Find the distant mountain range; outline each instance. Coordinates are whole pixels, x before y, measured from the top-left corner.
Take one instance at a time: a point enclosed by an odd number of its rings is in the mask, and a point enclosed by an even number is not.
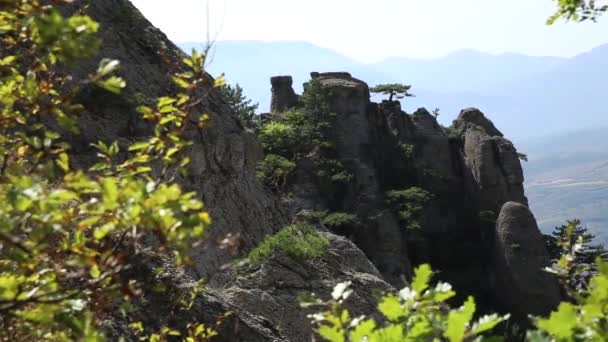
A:
[[[282,74],[293,75],[295,91],[301,91],[301,84],[308,80],[311,71],[347,71],[371,85],[390,82],[410,83],[416,98],[407,98],[403,106],[410,112],[421,106],[441,109],[440,121],[448,126],[462,108],[473,106],[478,107],[492,118],[505,134],[516,141],[529,138],[561,133],[573,130],[608,125],[608,116],[604,108],[608,76],[608,44],[571,58],[525,56],[511,53],[494,55],[471,50],[457,51],[441,58],[425,60],[402,58],[390,58],[375,64],[363,64],[331,50],[302,42],[219,41],[212,48],[209,69],[214,74],[225,73],[230,83],[240,83],[247,96],[260,104],[260,110],[267,111],[270,103],[270,76]],[[189,52],[193,46],[200,49],[201,43],[182,43],[180,47]]]
[[[390,58],[375,64],[363,64],[328,49],[302,42],[258,42],[229,41],[216,43],[211,54],[210,73],[215,74],[225,73],[229,83],[240,83],[247,96],[260,104],[260,110],[267,111],[270,103],[270,77],[276,75],[293,75],[295,91],[301,92],[303,83],[310,79],[310,71],[347,71],[371,85],[380,83],[397,82],[413,85],[412,91],[417,97],[406,99],[403,107],[410,112],[419,107],[441,108],[440,122],[448,126],[462,108],[474,106],[485,112],[508,138],[512,139],[520,151],[528,154],[529,162],[524,164],[526,179],[526,192],[541,229],[547,233],[567,219],[579,218],[597,235],[599,241],[608,244],[608,84],[608,44],[571,58],[540,57],[511,54],[492,55],[471,50],[458,51],[441,58],[425,60],[402,58]],[[200,48],[200,44],[189,43],[179,45],[187,52],[193,47]],[[375,100],[380,101],[381,97],[376,95]]]

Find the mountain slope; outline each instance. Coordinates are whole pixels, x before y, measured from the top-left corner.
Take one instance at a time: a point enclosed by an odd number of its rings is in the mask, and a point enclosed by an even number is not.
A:
[[[592,130],[587,130],[552,136],[544,139],[535,139],[522,142],[523,149],[530,157],[529,162],[523,165],[526,172],[526,192],[541,228],[545,232],[550,232],[554,227],[562,224],[569,219],[579,218],[597,236],[598,242],[608,244],[608,217],[605,210],[608,206],[608,143],[605,138],[606,127]]]

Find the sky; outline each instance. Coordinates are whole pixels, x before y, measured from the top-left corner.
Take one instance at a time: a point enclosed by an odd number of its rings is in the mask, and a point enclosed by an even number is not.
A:
[[[581,53],[608,42],[608,18],[595,23],[560,23],[547,27],[544,22],[555,10],[554,0],[339,0],[131,0],[148,19],[167,34],[175,42],[193,42],[206,41],[208,36],[217,40],[306,41],[322,47],[329,48],[361,62],[376,62],[389,57],[437,58],[458,50],[471,49],[494,54],[512,52],[538,56],[559,56],[568,57]]]

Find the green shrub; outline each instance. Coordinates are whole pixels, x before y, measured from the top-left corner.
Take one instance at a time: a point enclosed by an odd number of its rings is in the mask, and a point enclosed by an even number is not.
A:
[[[445,128],[447,135],[450,140],[459,140],[460,138],[460,133],[454,126],[450,126],[446,128]]]
[[[265,156],[263,160],[257,165],[257,178],[263,183],[276,190],[282,189],[285,185],[288,178],[295,169],[296,165],[295,163],[279,155],[270,154]]]
[[[360,220],[358,219],[357,215],[348,213],[340,212],[333,212],[328,214],[322,218],[321,223],[326,226],[333,228],[337,228],[347,226],[352,226],[360,224]]]
[[[421,222],[424,207],[428,201],[432,199],[432,194],[425,190],[417,187],[411,187],[411,188],[400,190],[391,190],[386,193],[387,202],[391,205],[394,211],[398,214],[399,218],[408,230],[417,230],[421,228]]]
[[[263,126],[259,135],[259,139],[265,151],[269,153],[280,154],[285,157],[293,155],[293,149],[298,143],[297,129],[292,125],[277,121],[272,121]]]
[[[254,104],[251,100],[246,98],[243,93],[243,89],[237,83],[235,86],[225,85],[219,89],[222,91],[220,93],[233,114],[236,116],[242,126],[249,129],[256,130],[259,126],[259,116],[254,113],[259,108],[259,104]]]
[[[410,144],[400,144],[399,147],[402,152],[404,157],[409,160],[413,158],[414,157],[415,147],[414,145]]]
[[[329,245],[329,240],[324,236],[313,226],[305,224],[296,224],[285,227],[277,233],[268,237],[249,253],[248,258],[251,264],[255,266],[259,266],[276,252],[281,252],[292,258],[299,260],[303,260],[320,257],[325,253]]]

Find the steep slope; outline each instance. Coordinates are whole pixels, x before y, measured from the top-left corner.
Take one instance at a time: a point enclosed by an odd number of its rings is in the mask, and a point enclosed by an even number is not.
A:
[[[268,235],[277,231],[289,222],[278,201],[256,181],[254,169],[261,151],[253,135],[243,130],[215,89],[200,97],[199,112],[209,114],[209,124],[201,132],[194,126],[186,128],[186,134],[193,142],[189,152],[191,160],[188,177],[179,181],[186,187],[197,192],[204,201],[211,214],[213,222],[207,237],[193,252],[194,272],[185,273],[145,248],[139,255],[138,267],[132,270],[134,278],[145,284],[141,300],[137,302],[131,318],[144,320],[149,328],[185,324],[186,318],[195,319],[213,326],[217,319],[229,311],[235,313],[220,327],[221,339],[229,341],[283,341],[285,336],[277,330],[278,323],[250,313],[237,302],[232,301],[225,292],[216,289],[234,280],[237,275],[224,268],[229,262],[244,255]],[[82,135],[64,137],[74,146],[73,159],[80,165],[90,165],[96,152],[89,145],[98,141],[117,141],[123,146],[147,134],[149,127],[142,122],[135,110],[140,101],[153,101],[156,97],[175,91],[171,78],[172,73],[179,70],[183,53],[155,28],[126,0],[110,0],[90,3],[84,10],[101,24],[100,36],[103,41],[100,57],[118,58],[122,63],[120,73],[129,83],[122,95],[115,95],[93,87],[84,89],[79,96],[86,110],[78,123],[82,130]],[[198,297],[191,311],[182,313],[178,316],[163,314],[174,310],[176,300],[195,286],[201,276],[210,286],[205,294]],[[348,241],[337,240],[329,233],[333,255],[351,260],[364,259],[363,254]],[[111,336],[134,338],[121,313],[117,312],[105,323]],[[362,277],[382,288],[390,288],[378,277],[374,267],[370,266],[352,274],[343,276],[345,280],[356,280]],[[98,59],[83,62],[72,67],[76,77],[84,77],[97,67]],[[299,312],[299,322],[286,333],[290,336],[297,332],[310,334],[310,326],[302,324],[306,317],[304,312]],[[236,236],[235,249],[224,249],[218,241],[230,235]],[[346,269],[348,263],[315,268],[330,274]],[[334,283],[329,279],[314,288],[321,293],[330,293]],[[371,302],[370,288],[361,290],[361,301]],[[153,284],[161,284],[167,291],[159,293]],[[272,272],[273,276],[279,278],[284,272]],[[159,267],[166,270],[159,275]],[[295,302],[295,292],[290,301]]]
[[[503,289],[496,287],[496,272],[521,284],[531,284],[545,289],[557,286],[552,278],[538,278],[534,268],[517,277],[519,269],[500,267],[533,256],[540,266],[548,261],[543,246],[533,239],[522,249],[510,249],[510,237],[534,236],[538,232],[523,195],[521,168],[515,149],[481,112],[473,109],[462,111],[449,136],[430,113],[421,109],[410,115],[401,111],[398,103],[371,103],[367,84],[344,73],[317,74],[313,75],[329,97],[328,107],[337,115],[331,130],[337,158],[346,164],[354,176],[339,199],[318,197],[322,191],[310,176],[293,181],[294,196],[286,202],[256,180],[255,167],[262,154],[257,138],[244,130],[215,90],[200,98],[200,112],[210,114],[209,124],[201,131],[189,126],[185,133],[194,143],[189,152],[191,161],[189,176],[179,182],[197,192],[208,206],[214,220],[208,237],[192,253],[195,271],[179,270],[151,250],[144,249],[131,273],[146,287],[132,314],[152,327],[178,326],[190,317],[211,325],[228,310],[232,312],[220,329],[220,341],[301,341],[313,335],[304,310],[298,307],[297,296],[303,292],[314,292],[327,297],[337,281],[352,281],[355,292],[347,304],[354,314],[373,314],[375,305],[374,289],[391,291],[409,281],[411,265],[429,261],[438,271],[442,280],[452,282],[462,295],[476,294],[483,308],[510,310],[519,314],[548,312],[554,305],[554,297],[541,298],[532,310],[520,298],[506,305],[500,301]],[[126,0],[108,0],[90,3],[86,11],[102,24],[101,36],[104,42],[100,56],[121,59],[121,73],[130,85],[120,97],[94,88],[86,88],[80,96],[87,110],[79,122],[84,134],[65,137],[76,147],[73,157],[81,166],[90,163],[94,152],[89,146],[91,142],[117,140],[123,145],[147,135],[149,128],[139,120],[134,108],[139,100],[148,101],[173,90],[170,77],[179,67],[183,54],[161,32],[156,29]],[[351,234],[329,230],[323,224],[316,225],[330,245],[320,258],[298,259],[276,250],[258,265],[234,268],[224,266],[245,255],[268,235],[299,219],[296,214],[306,209],[319,210],[325,206],[329,209],[354,210],[363,220],[363,227]],[[423,189],[432,195],[416,212],[418,227],[413,230],[403,228],[410,220],[386,203],[388,191],[397,190],[398,205],[408,205],[412,188]],[[193,288],[201,276],[210,284],[207,292],[197,297],[191,311],[173,315],[175,298]],[[124,317],[117,310],[109,315],[106,324],[112,337],[133,340]],[[521,209],[508,220],[497,216],[509,201],[518,201]],[[76,76],[84,77],[98,62],[91,60],[75,67]],[[236,249],[223,249],[218,241],[229,235],[237,237]],[[506,290],[515,299],[527,290],[525,286]],[[525,234],[520,234],[513,222],[528,222]],[[296,190],[298,185],[315,191],[302,196]],[[305,176],[310,170],[305,163],[296,170]],[[277,82],[277,86],[290,87],[290,82]],[[157,292],[158,283],[168,290]],[[489,222],[499,217],[499,225]]]

